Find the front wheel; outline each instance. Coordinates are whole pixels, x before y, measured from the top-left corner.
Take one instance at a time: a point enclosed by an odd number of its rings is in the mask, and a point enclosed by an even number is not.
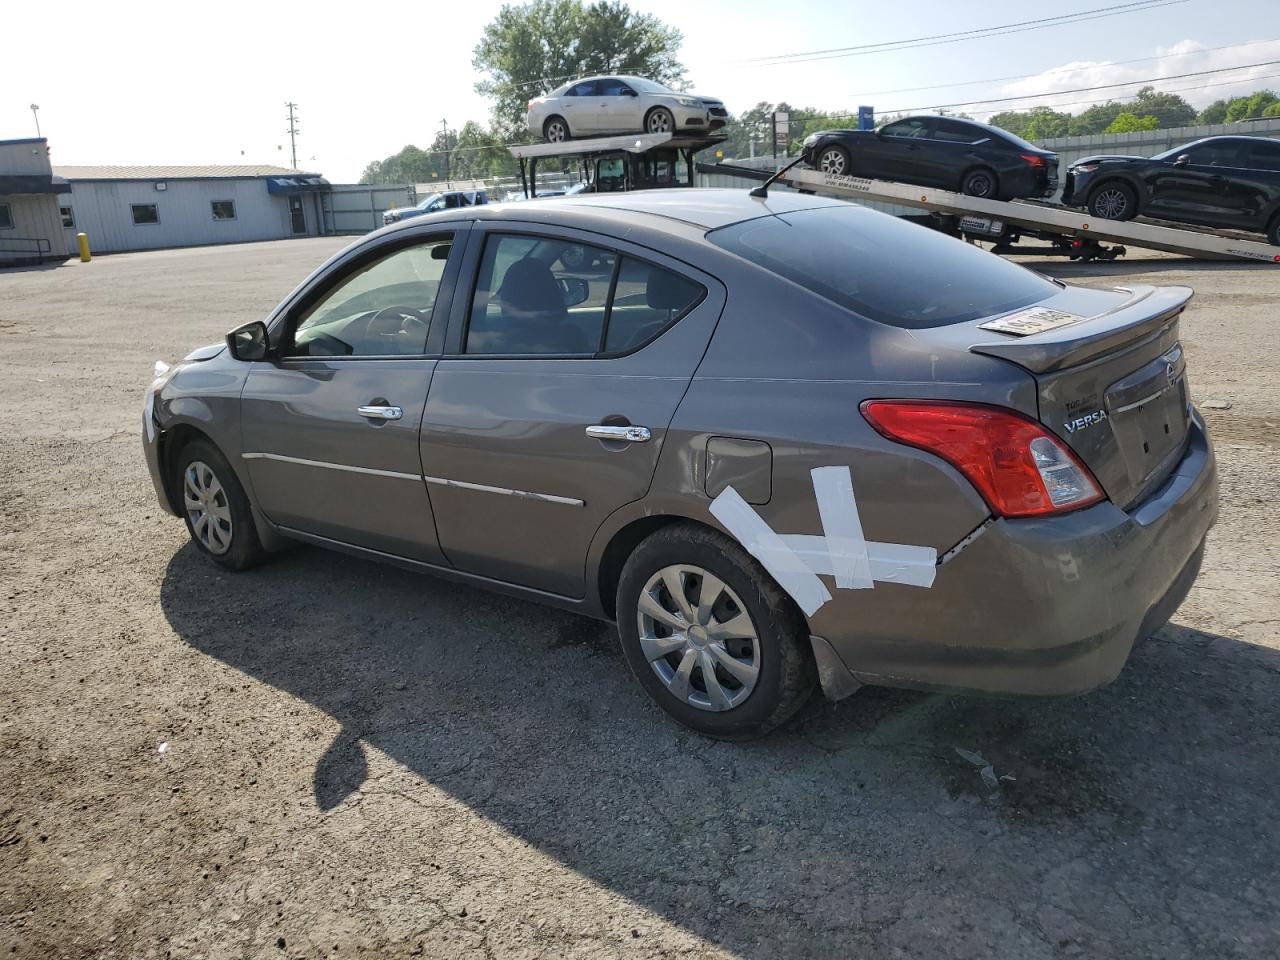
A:
[[[260,562],[267,556],[259,541],[248,499],[236,476],[218,449],[207,440],[196,440],[182,447],[176,458],[173,482],[187,528],[196,547],[219,566],[232,571],[243,570]]]
[[[674,116],[668,109],[661,107],[656,107],[646,116],[645,128],[646,132],[651,134],[658,133],[675,133],[676,127]]]
[[[702,734],[730,741],[763,736],[794,714],[814,692],[816,676],[806,624],[798,608],[749,554],[733,541],[703,526],[681,523],[661,529],[640,544],[624,566],[617,591],[617,620],[622,649],[638,681],[672,718]]]
[[[818,153],[816,160],[816,166],[818,170],[824,173],[846,176],[850,175],[851,169],[851,162],[849,152],[842,147],[833,145],[822,148]]]
[[[1114,181],[1101,185],[1090,194],[1087,207],[1091,215],[1100,219],[1124,221],[1133,219],[1138,213],[1138,202],[1135,190],[1123,183]]]

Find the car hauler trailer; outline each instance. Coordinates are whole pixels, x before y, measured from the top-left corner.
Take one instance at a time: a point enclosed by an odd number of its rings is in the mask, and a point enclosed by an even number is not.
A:
[[[1085,211],[1044,202],[1024,200],[999,201],[891,181],[829,174],[793,165],[777,172],[777,180],[798,190],[846,198],[885,202],[930,211],[933,226],[968,239],[992,242],[994,252],[1068,255],[1081,260],[1112,259],[1124,253],[1126,245],[1181,254],[1201,259],[1238,260],[1280,263],[1280,248],[1236,231],[1216,232],[1195,226],[1148,220],[1116,221],[1095,218]],[[766,171],[723,164],[698,164],[699,172],[730,174],[756,180],[769,179]],[[1015,246],[1024,236],[1049,241],[1050,248]]]
[[[580,171],[591,192],[611,192],[692,186],[694,181],[694,154],[724,142],[725,136],[694,136],[665,133],[653,134],[637,133],[624,135],[509,147],[509,152],[518,160],[522,189],[527,198],[538,197],[536,180],[539,162],[549,160],[581,164]]]

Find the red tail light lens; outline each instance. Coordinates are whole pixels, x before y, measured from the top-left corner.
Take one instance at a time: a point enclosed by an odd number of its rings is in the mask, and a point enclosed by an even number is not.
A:
[[[1044,157],[1036,155],[1028,155],[1024,154],[1018,156],[1032,167],[1039,168],[1047,167],[1047,161]]]
[[[532,109],[536,101],[531,99],[527,104],[527,110]]]
[[[1096,503],[1104,498],[1090,471],[1070,450],[1035,421],[1013,411],[998,407],[945,401],[877,400],[863,402],[861,410],[872,427],[889,439],[934,453],[957,468],[977,489],[997,516],[1028,517],[1062,513]]]

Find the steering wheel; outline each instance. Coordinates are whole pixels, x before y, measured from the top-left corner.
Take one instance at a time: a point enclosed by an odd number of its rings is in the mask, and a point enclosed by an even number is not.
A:
[[[367,340],[381,340],[387,348],[384,352],[391,354],[420,352],[424,348],[430,322],[430,311],[404,305],[391,305],[379,309],[370,316],[366,324],[365,335]]]

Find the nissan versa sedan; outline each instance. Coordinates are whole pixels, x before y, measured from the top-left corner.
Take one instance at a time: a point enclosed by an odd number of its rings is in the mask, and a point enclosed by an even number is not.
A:
[[[720,99],[678,92],[658,82],[635,76],[601,76],[572,81],[543,96],[530,100],[527,105],[527,125],[530,132],[550,142],[559,142],[577,137],[636,132],[652,133],[709,132],[723,127],[727,121],[728,111]]]
[[[1218,136],[1171,148],[1150,158],[1119,155],[1088,156],[1072,164],[1065,177],[1063,203],[1087,208],[1092,216],[1104,219],[1128,220],[1141,215],[1213,227],[1238,229],[1265,233],[1269,243],[1280,247],[1280,141],[1262,137]]]
[[[909,116],[873,131],[833,130],[814,133],[803,142],[803,157],[808,166],[826,173],[895,181],[957,191],[973,196],[1002,200],[1053,195],[1058,185],[1058,157],[1002,129],[974,121],[938,116]]]
[[[1192,293],[1182,287],[1069,288],[945,235],[851,204],[808,196],[691,189],[550,199],[539,204],[491,205],[424,216],[362,238],[315,271],[271,313],[160,373],[145,395],[145,458],[161,505],[185,521],[196,548],[221,567],[240,571],[294,540],[395,563],[616,622],[623,652],[641,687],[676,720],[715,738],[757,737],[786,720],[819,685],[833,699],[870,683],[1017,694],[1078,694],[1113,680],[1136,641],[1162,626],[1192,586],[1217,509],[1216,463],[1203,421],[1190,402],[1178,321]]]

